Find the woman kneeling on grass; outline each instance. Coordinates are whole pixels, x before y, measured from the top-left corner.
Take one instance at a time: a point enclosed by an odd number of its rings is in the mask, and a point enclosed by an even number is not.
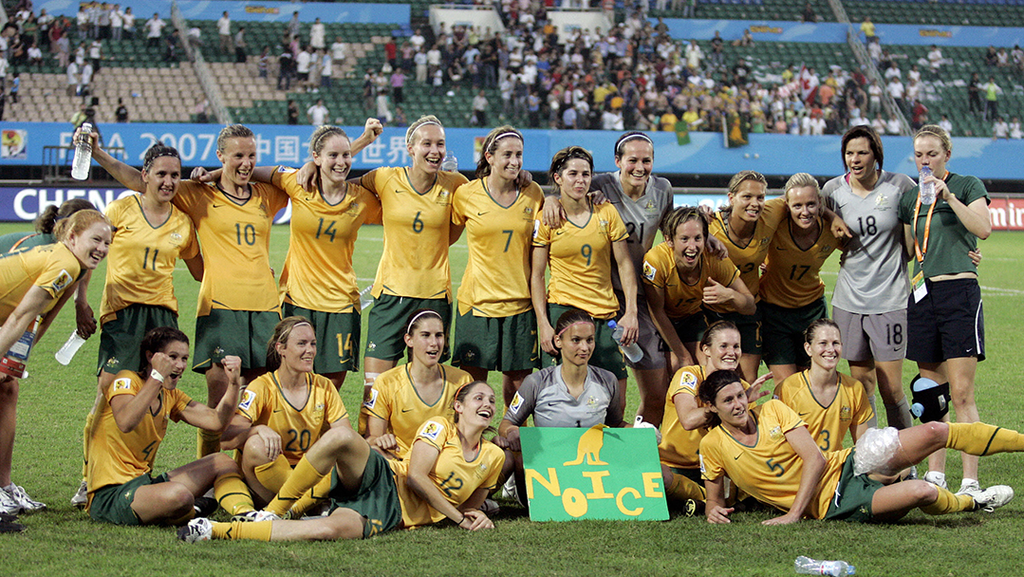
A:
[[[898,520],[917,507],[931,515],[980,510],[991,511],[1008,503],[1014,497],[1012,487],[1002,486],[956,494],[922,480],[906,480],[893,484],[893,474],[917,463],[943,446],[979,456],[996,453],[1024,451],[1024,434],[982,423],[952,423],[934,422],[898,431],[893,428],[868,430],[855,447],[823,455],[797,413],[778,400],[771,400],[752,412],[737,372],[717,370],[701,383],[698,397],[710,409],[708,426],[713,427],[700,444],[701,466],[707,492],[706,516],[709,523],[729,523],[733,508],[726,508],[723,497],[724,479],[727,475],[741,490],[786,513],[763,522],[767,525],[795,523],[803,518],[843,520],[865,522]]]
[[[495,489],[504,463],[503,451],[483,438],[496,411],[495,395],[488,383],[477,381],[463,386],[455,395],[453,422],[441,416],[423,422],[407,461],[387,460],[349,428],[332,428],[304,455],[275,499],[254,523],[213,523],[203,518],[193,520],[178,532],[179,538],[189,543],[213,538],[268,540],[329,540],[365,538],[397,528],[409,528],[435,523],[447,518],[462,528],[470,530],[493,528],[493,522],[479,509],[489,492]],[[276,516],[329,472],[332,476],[331,511],[328,516],[304,521],[280,521]]]
[[[158,448],[165,435],[168,421],[184,421],[216,435],[227,426],[238,402],[241,362],[238,357],[226,356],[223,363],[229,379],[228,388],[215,409],[197,403],[176,387],[187,366],[190,345],[187,336],[176,328],[159,327],[148,331],[141,344],[141,357],[145,359],[140,372],[124,370],[118,373],[105,393],[108,401],[96,416],[87,469],[88,502],[86,508],[94,520],[123,525],[182,524],[206,506],[199,498],[212,487],[218,503],[234,516],[253,511],[253,504],[238,464],[224,453],[215,453],[156,477],[151,476]]]

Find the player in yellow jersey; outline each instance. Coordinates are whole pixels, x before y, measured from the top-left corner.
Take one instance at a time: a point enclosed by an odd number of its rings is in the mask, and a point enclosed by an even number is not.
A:
[[[269,258],[269,235],[275,214],[287,205],[288,196],[276,186],[251,182],[256,160],[255,134],[243,125],[230,125],[221,130],[217,142],[217,155],[223,166],[217,182],[204,183],[193,180],[182,181],[172,203],[192,218],[201,244],[205,270],[200,288],[197,311],[195,357],[192,370],[205,374],[208,389],[207,404],[212,407],[217,405],[228,382],[219,360],[226,354],[241,357],[243,379],[250,381],[264,372],[264,347],[280,318],[280,306]],[[139,171],[108,156],[96,159],[117,180],[132,190],[141,191],[145,188]],[[217,450],[217,441],[209,435],[200,436],[199,454],[204,455]]]
[[[307,452],[267,512],[276,515],[287,508],[274,508],[307,490],[328,473],[333,480],[331,491],[331,512],[328,516],[306,521],[283,521],[212,523],[205,519],[195,519],[177,533],[180,539],[190,542],[217,539],[251,539],[269,541],[354,539],[365,538],[397,528],[409,528],[436,523],[446,519],[469,531],[494,528],[491,520],[479,509],[490,491],[496,488],[505,457],[502,450],[483,438],[496,411],[495,394],[487,383],[478,381],[460,388],[453,403],[453,419],[431,418],[419,427],[409,461],[387,460],[356,434],[347,429],[331,429]]]
[[[558,362],[551,319],[557,319],[570,308],[582,309],[597,320],[592,364],[611,372],[619,379],[619,392],[623,407],[626,384],[626,373],[623,355],[612,337],[612,331],[607,323],[619,314],[619,305],[610,282],[613,256],[623,285],[625,312],[617,321],[623,329],[622,345],[635,343],[638,332],[637,309],[637,278],[626,242],[628,233],[616,209],[609,204],[593,205],[588,197],[593,167],[592,155],[580,146],[571,146],[556,153],[552,160],[549,176],[559,191],[559,200],[565,212],[567,222],[557,229],[551,229],[538,219],[535,226],[531,289],[533,305],[537,318],[540,344],[545,356],[542,364],[549,366]],[[550,283],[545,287],[545,270],[551,265]]]
[[[94,418],[106,401],[106,391],[116,374],[125,369],[133,370],[140,366],[138,343],[149,330],[161,326],[177,327],[178,302],[175,296],[172,277],[177,260],[183,259],[196,280],[202,280],[203,264],[192,221],[171,202],[177,192],[180,179],[181,165],[177,150],[158,143],[146,150],[141,175],[145,190],[140,194],[118,199],[108,205],[106,215],[114,229],[100,311],[101,339],[98,356],[98,386],[94,404],[87,417],[84,433],[83,453],[87,458]],[[71,503],[77,506],[84,506],[86,497],[84,481]],[[97,159],[109,155],[96,145],[92,148]]]
[[[365,435],[370,445],[388,457],[406,458],[415,438],[416,432],[425,420],[435,417],[451,418],[452,401],[458,388],[474,380],[468,372],[439,363],[448,333],[439,313],[430,309],[422,309],[413,313],[407,321],[404,339],[407,349],[408,363],[386,371],[377,378],[361,411],[366,418]]]
[[[644,288],[652,319],[659,333],[669,349],[667,361],[673,372],[684,366],[704,361],[699,357],[697,346],[707,325],[702,305],[720,312],[735,312],[748,315],[757,312],[754,298],[741,280],[739,270],[727,259],[721,259],[707,253],[708,222],[698,208],[682,207],[670,212],[661,224],[665,242],[654,247],[645,256],[643,266]]]
[[[263,506],[273,498],[291,473],[291,469],[324,432],[334,427],[352,428],[344,405],[337,390],[327,378],[313,373],[318,342],[311,322],[303,316],[290,316],[279,322],[267,349],[268,372],[249,384],[241,396],[237,412],[231,425],[222,437],[222,446],[227,449],[236,448],[241,451],[241,469],[256,501]],[[321,491],[314,491],[314,500],[317,493],[326,496],[328,485]]]
[[[6,355],[0,362],[0,512],[11,515],[43,509],[45,505],[29,498],[23,489],[11,483],[11,465],[13,454],[19,381],[32,345],[41,338],[63,305],[74,293],[73,287],[86,271],[93,270],[107,254],[111,240],[111,228],[105,217],[96,210],[82,210],[57,224],[54,232],[59,242],[0,256],[0,318],[4,319],[0,331],[0,348]]]
[[[823,452],[842,450],[846,432],[850,431],[854,444],[869,427],[869,422],[874,416],[862,384],[854,378],[838,372],[837,368],[842,350],[840,330],[836,323],[828,319],[818,319],[805,330],[804,347],[811,360],[810,368],[790,376],[776,387],[775,397],[797,412],[807,425],[809,432]]]
[[[93,520],[123,525],[168,524],[183,524],[205,505],[200,500],[202,495],[212,487],[218,504],[234,516],[253,511],[253,505],[237,464],[225,454],[216,453],[158,476],[152,475],[158,449],[166,433],[168,421],[183,421],[202,429],[219,433],[229,423],[237,402],[240,385],[240,359],[230,356],[223,359],[230,386],[215,409],[195,402],[177,386],[188,365],[188,337],[173,327],[158,327],[147,332],[140,345],[140,357],[144,359],[139,371],[121,370],[106,393],[107,401],[96,418],[95,437],[90,445],[88,464],[88,510]]]
[[[817,181],[808,173],[796,173],[786,182],[784,199],[788,208],[789,218],[780,225],[770,243],[766,269],[760,281],[759,292],[761,297],[765,343],[765,361],[777,382],[781,382],[801,368],[809,367],[809,360],[804,350],[804,330],[815,320],[827,317],[824,293],[824,284],[819,275],[822,265],[840,244],[821,215],[823,206]]]
[[[452,221],[466,229],[469,258],[458,294],[458,316],[455,328],[453,363],[465,370],[477,380],[487,380],[488,370],[503,371],[503,400],[507,407],[524,378],[539,364],[536,317],[531,304],[529,283],[530,279],[533,223],[543,201],[543,192],[535,182],[521,188],[518,182],[523,160],[524,141],[521,132],[510,126],[501,126],[491,131],[484,141],[476,174],[478,178],[457,188],[452,204]]]
[[[726,245],[729,259],[741,272],[741,279],[756,301],[761,300],[758,295],[760,268],[767,256],[768,246],[776,228],[786,217],[784,203],[780,198],[766,202],[767,181],[763,175],[755,171],[745,170],[734,175],[728,184],[728,206],[716,214],[708,231]],[[758,304],[758,310],[752,315],[707,311],[709,320],[731,320],[741,330],[743,350],[740,366],[745,379],[749,381],[756,379],[762,355],[761,312]]]
[[[665,410],[660,430],[659,455],[663,468],[663,474],[668,494],[675,500],[682,501],[689,499],[705,501],[705,492],[701,483],[698,456],[699,443],[707,432],[703,427],[707,419],[707,408],[701,405],[696,398],[698,388],[706,375],[718,370],[737,370],[741,359],[740,332],[731,321],[717,321],[704,331],[700,346],[705,362],[704,366],[688,366],[680,368],[671,380],[665,402]],[[772,376],[768,373],[762,376],[751,386],[744,383],[751,403],[767,395],[760,387]]]
[[[697,390],[700,400],[710,408],[709,432],[700,443],[701,468],[707,491],[706,517],[709,523],[729,523],[733,509],[726,507],[723,498],[724,479],[727,475],[735,485],[765,503],[783,511],[783,515],[762,522],[767,525],[795,523],[803,518],[887,522],[898,520],[917,507],[929,515],[982,510],[989,512],[1011,501],[1014,492],[1009,486],[996,486],[955,494],[923,480],[905,480],[891,485],[896,473],[919,462],[936,449],[954,448],[977,456],[1024,451],[1024,434],[979,422],[950,424],[934,422],[897,431],[893,428],[868,430],[856,447],[823,454],[797,413],[778,400],[771,400],[752,413],[737,372],[717,371],[706,378]]]
[[[363,134],[353,142],[340,127],[328,125],[319,126],[310,138],[310,154],[313,160],[298,171],[285,167],[258,167],[253,170],[252,180],[273,184],[291,197],[291,211],[289,247],[279,282],[283,314],[304,316],[312,322],[321,354],[316,356],[314,372],[330,379],[340,391],[349,370],[357,370],[361,327],[359,291],[352,263],[352,256],[359,227],[364,223],[381,224],[380,200],[355,181],[347,181],[353,156],[378,136],[382,130],[379,120],[367,119]],[[204,181],[217,180],[221,174],[220,170],[199,176]],[[301,184],[309,180],[309,191]]]

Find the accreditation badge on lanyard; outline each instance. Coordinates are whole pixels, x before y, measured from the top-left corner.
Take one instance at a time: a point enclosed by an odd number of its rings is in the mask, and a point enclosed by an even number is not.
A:
[[[917,229],[918,221],[921,205],[920,192],[915,206],[913,223],[912,227],[913,231],[915,254],[919,267],[919,271],[912,279],[913,294],[915,303],[920,302],[927,294],[927,288],[925,282],[923,271],[923,263],[928,247],[930,235],[930,227],[934,211],[939,199],[937,197],[929,208],[926,217],[926,221],[923,238],[923,242],[919,245],[917,234]]]

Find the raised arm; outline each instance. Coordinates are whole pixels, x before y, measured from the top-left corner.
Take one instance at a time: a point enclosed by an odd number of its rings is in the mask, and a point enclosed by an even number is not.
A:
[[[208,431],[221,432],[229,425],[238,403],[238,397],[241,386],[241,359],[236,356],[226,356],[222,361],[228,380],[228,385],[224,395],[216,407],[212,408],[192,401],[182,412],[183,419],[189,424]]]
[[[143,181],[139,170],[124,163],[116,159],[111,156],[99,146],[98,137],[97,132],[92,132],[89,136],[92,142],[92,157],[112,176],[125,187],[138,192],[142,192],[146,189]],[[73,141],[77,141],[81,138],[80,129],[76,131]]]

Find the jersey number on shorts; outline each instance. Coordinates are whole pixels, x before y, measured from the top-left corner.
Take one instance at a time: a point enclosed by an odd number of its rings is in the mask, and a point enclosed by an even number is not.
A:
[[[891,345],[900,346],[903,342],[903,326],[897,323],[892,325],[886,324],[887,345]]]
[[[460,478],[454,477],[454,472],[451,472],[447,478],[441,482],[440,488],[445,492],[446,496],[451,497],[453,491],[458,491],[463,487],[464,481]]]
[[[324,228],[324,219],[320,217],[319,221],[317,233],[315,238],[318,239],[322,236],[321,235],[330,237],[330,241],[333,242],[335,239],[336,232],[335,228],[336,221],[333,220],[328,222],[326,228]]]
[[[290,428],[287,432],[289,439],[284,449],[286,451],[304,451],[308,450],[311,443],[311,434],[308,429],[304,429],[300,432]]]
[[[236,240],[238,245],[242,245],[244,240],[245,245],[252,246],[256,244],[256,231],[253,224],[247,224],[243,227],[241,223],[236,223]]]
[[[343,362],[352,357],[352,345],[351,341],[352,335],[351,333],[337,333],[336,336],[338,342],[339,360]]]
[[[159,249],[152,249],[152,259],[150,262],[150,254],[151,250],[148,246],[145,251],[143,262],[143,270],[147,269],[147,263],[149,263],[149,268],[152,270],[156,270],[156,262],[158,257]]]

